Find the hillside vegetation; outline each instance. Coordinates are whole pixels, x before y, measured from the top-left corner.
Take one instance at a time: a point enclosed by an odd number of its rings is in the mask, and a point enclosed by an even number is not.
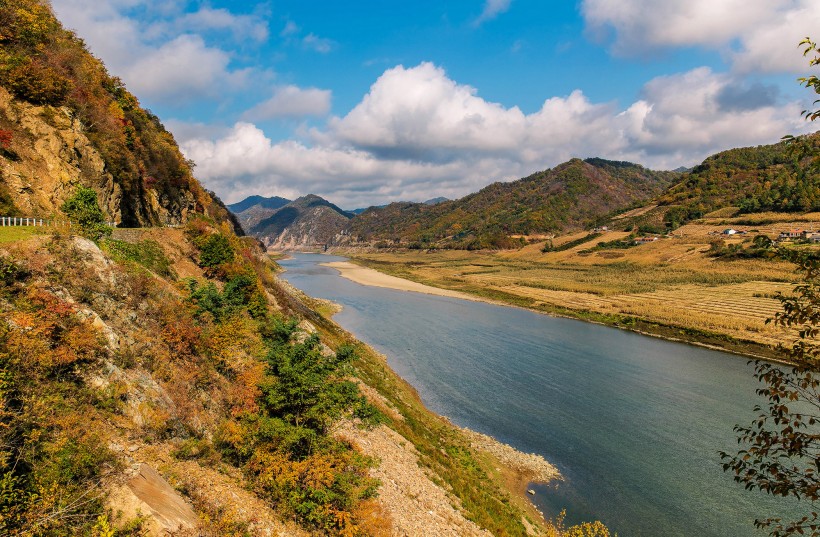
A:
[[[511,248],[520,246],[527,241],[516,236],[523,236],[572,231],[592,225],[609,212],[626,207],[637,200],[645,200],[659,193],[680,176],[674,172],[655,172],[634,164],[596,159],[581,160],[575,159],[556,167],[510,183],[494,183],[478,192],[457,200],[430,205],[411,203],[394,203],[382,208],[372,208],[353,218],[348,229],[355,242],[381,242],[385,245],[401,245],[416,248],[439,247],[461,249]]]
[[[805,160],[800,160],[791,146],[782,143],[761,146],[731,149],[713,155],[684,175],[682,181],[671,187],[650,203],[644,204],[647,209],[637,218],[622,219],[618,226],[628,222],[658,232],[676,228],[680,225],[703,217],[716,210],[733,207],[738,214],[769,212],[801,213],[820,210],[820,180],[816,168],[810,168]],[[820,133],[799,139],[800,143],[816,146],[820,145]]]

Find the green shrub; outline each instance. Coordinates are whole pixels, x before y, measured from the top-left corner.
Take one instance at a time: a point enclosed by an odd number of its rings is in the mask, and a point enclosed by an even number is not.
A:
[[[61,207],[62,212],[66,214],[72,221],[80,226],[81,234],[93,240],[97,241],[110,235],[112,231],[110,227],[106,225],[104,215],[97,201],[97,194],[93,189],[79,186],[74,195],[65,201]]]
[[[224,235],[220,233],[216,233],[207,237],[202,243],[200,249],[200,266],[212,269],[216,268],[224,263],[233,260],[235,252],[228,238]]]

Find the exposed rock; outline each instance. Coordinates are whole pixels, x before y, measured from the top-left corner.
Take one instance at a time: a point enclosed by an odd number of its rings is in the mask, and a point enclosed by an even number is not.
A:
[[[557,468],[551,464],[542,455],[524,453],[487,435],[464,428],[459,428],[467,437],[474,448],[490,453],[500,462],[506,466],[528,477],[531,482],[543,483],[562,478]]]
[[[108,500],[109,506],[113,512],[119,515],[117,521],[122,524],[139,517],[143,517],[144,534],[149,536],[186,535],[194,535],[200,521],[191,506],[148,464],[140,464],[135,474],[127,478],[124,483],[113,487]]]

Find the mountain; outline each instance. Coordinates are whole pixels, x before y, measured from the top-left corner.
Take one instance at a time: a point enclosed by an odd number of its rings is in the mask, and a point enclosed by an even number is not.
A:
[[[290,203],[290,200],[276,196],[267,198],[260,196],[251,196],[237,203],[229,205],[228,208],[238,220],[242,229],[246,232],[255,226],[261,221],[271,216],[280,208]]]
[[[447,201],[451,201],[448,198],[439,196],[441,197],[437,197],[424,201],[423,204],[428,205],[436,205],[443,202]]]
[[[274,211],[248,228],[248,233],[259,239],[269,248],[280,250],[307,248],[323,246],[334,241],[336,236],[344,230],[353,215],[322,198],[315,195],[308,195],[299,198]]]
[[[731,149],[711,156],[682,176],[682,180],[648,202],[638,215],[620,219],[619,226],[625,224],[659,232],[673,228],[719,209],[730,208],[741,214],[770,211],[783,212],[804,212],[820,210],[820,175],[817,169],[796,158],[794,152],[784,142],[767,145]],[[798,138],[798,143],[820,147],[820,132]]]
[[[265,197],[257,195],[253,195],[248,197],[241,201],[236,203],[227,205],[228,209],[235,214],[241,213],[255,206],[258,206],[267,209],[275,210],[285,205],[292,200],[276,196],[270,197]]]
[[[385,205],[379,205],[377,206],[371,206],[364,208],[359,208],[348,211],[350,213],[354,215],[357,215],[362,213],[371,208],[382,208],[387,206]]]
[[[94,189],[107,219],[125,227],[183,224],[193,214],[203,213],[221,220],[228,218],[226,210],[193,177],[191,164],[182,156],[174,139],[153,113],[140,107],[138,99],[125,88],[120,79],[109,75],[102,63],[87,52],[82,40],[60,26],[46,4],[33,0],[0,3],[0,159],[0,210],[3,214],[44,218],[58,213],[62,203],[81,186]]]
[[[677,173],[652,171],[635,164],[594,158],[585,160],[573,159],[554,168],[508,183],[497,182],[463,198],[431,205],[404,202],[391,204],[382,209],[372,208],[355,217],[348,227],[351,238],[360,242],[384,242],[422,247],[432,246],[465,249],[488,248],[510,248],[521,244],[521,239],[512,237],[577,230],[590,225],[609,213],[658,194],[681,176]]]

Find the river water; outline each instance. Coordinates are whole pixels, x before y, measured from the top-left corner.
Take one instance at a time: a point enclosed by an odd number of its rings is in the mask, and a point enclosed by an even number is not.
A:
[[[344,258],[313,254],[298,254],[279,263],[287,269],[284,279],[311,296],[332,300],[345,308],[333,318],[347,330],[388,357],[389,366],[416,388],[428,408],[461,425],[490,435],[521,450],[541,454],[560,469],[565,481],[536,488],[535,502],[549,517],[566,508],[568,522],[599,519],[622,537],[664,536],[736,537],[766,535],[752,526],[754,518],[783,512],[782,500],[742,489],[722,470],[718,451],[738,449],[732,427],[752,422],[754,405],[763,402],[753,393],[757,386],[752,366],[740,357],[569,319],[554,318],[515,308],[359,285],[341,277],[336,270],[318,264]]]

